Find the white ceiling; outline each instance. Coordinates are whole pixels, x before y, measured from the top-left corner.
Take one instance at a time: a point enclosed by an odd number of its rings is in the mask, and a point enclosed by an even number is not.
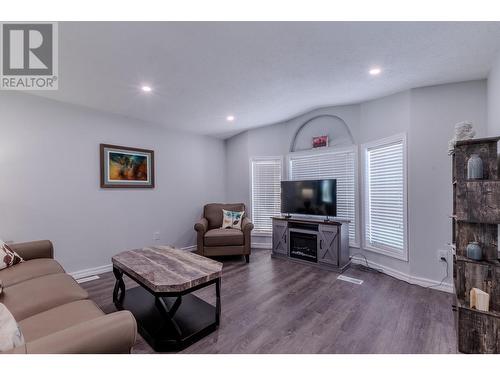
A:
[[[224,137],[249,128],[279,122],[314,108],[322,106],[357,103],[409,88],[450,82],[485,78],[500,46],[500,23],[452,22],[425,23],[409,22],[289,22],[285,23],[239,22],[230,23],[174,22],[65,22],[59,24],[59,90],[54,92],[35,92],[40,95],[155,123],[168,128]],[[367,72],[371,66],[379,66],[384,70],[379,77],[371,77]],[[151,85],[155,91],[147,96],[138,89],[143,82]],[[229,113],[237,117],[232,124],[224,119]]]

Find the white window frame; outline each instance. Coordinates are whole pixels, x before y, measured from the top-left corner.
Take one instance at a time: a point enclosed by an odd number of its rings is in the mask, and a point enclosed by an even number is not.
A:
[[[406,132],[389,137],[366,143],[362,145],[362,184],[364,188],[363,201],[363,227],[362,243],[363,249],[408,262],[409,245],[408,247],[408,174],[407,151],[407,137]],[[374,246],[368,243],[367,238],[366,228],[369,218],[369,203],[368,168],[368,150],[372,148],[390,145],[402,141],[403,151],[403,243],[403,251],[398,250],[384,245]]]
[[[354,152],[354,192],[355,214],[356,219],[355,228],[355,242],[349,241],[349,247],[360,248],[360,242],[361,234],[360,230],[361,226],[361,220],[359,198],[359,152],[357,144],[351,146],[343,146],[328,148],[327,150],[323,149],[314,149],[295,152],[287,154],[286,159],[287,169],[286,174],[288,179],[291,180],[291,161],[295,158],[305,158],[303,157],[331,154],[339,154],[349,152]],[[352,223],[348,224],[352,226]]]
[[[258,157],[251,157],[249,160],[249,170],[250,194],[250,211],[251,215],[250,219],[253,220],[254,214],[253,210],[254,206],[253,181],[253,161],[279,161],[280,167],[281,180],[283,180],[284,173],[283,172],[283,156],[260,156]],[[252,234],[263,236],[267,236],[272,237],[272,231],[259,230],[258,228],[254,228]]]

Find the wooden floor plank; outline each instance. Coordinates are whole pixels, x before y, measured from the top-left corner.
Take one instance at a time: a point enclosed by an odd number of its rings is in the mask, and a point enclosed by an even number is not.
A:
[[[336,273],[297,263],[271,258],[269,250],[256,249],[252,252],[250,264],[246,264],[241,257],[222,258],[218,259],[224,263],[221,294],[222,304],[221,324],[218,330],[187,348],[181,353],[456,353],[456,338],[451,307],[453,295],[412,285],[383,274],[368,272],[353,268],[347,270],[344,275],[364,280],[362,286],[338,280]],[[105,273],[97,280],[81,284],[88,290],[91,298],[107,313],[115,311],[112,301],[113,273]],[[209,303],[215,304],[215,291],[211,286],[195,293]],[[137,353],[151,353],[155,352],[140,337],[132,352]],[[127,278],[127,288],[135,286],[134,282]]]

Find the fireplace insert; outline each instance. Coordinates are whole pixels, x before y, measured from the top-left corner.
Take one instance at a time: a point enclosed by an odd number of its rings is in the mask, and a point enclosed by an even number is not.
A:
[[[313,262],[317,262],[317,232],[310,231],[297,229],[289,229],[290,239],[290,247],[289,249],[290,253],[290,257],[308,261]]]

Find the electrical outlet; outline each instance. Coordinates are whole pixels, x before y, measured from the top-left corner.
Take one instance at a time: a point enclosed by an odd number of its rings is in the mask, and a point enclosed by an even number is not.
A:
[[[442,261],[442,258],[446,259],[448,262],[449,251],[447,250],[438,250],[437,254],[438,260],[438,261]]]
[[[153,240],[155,241],[159,241],[160,239],[160,232],[154,232],[153,235]]]

